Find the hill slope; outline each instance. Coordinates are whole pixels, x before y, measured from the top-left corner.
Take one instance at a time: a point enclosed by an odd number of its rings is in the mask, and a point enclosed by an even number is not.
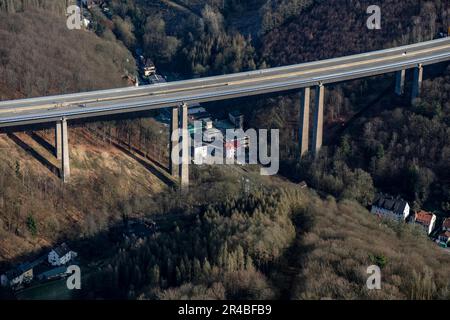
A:
[[[114,39],[108,40],[102,39],[91,32],[67,29],[65,17],[48,11],[31,8],[23,12],[13,13],[0,12],[0,72],[2,76],[0,80],[0,100],[62,93],[66,93],[125,86],[126,82],[122,78],[125,73],[134,73],[135,65],[133,57],[126,48]]]
[[[53,134],[40,132],[29,135],[25,133],[16,133],[8,136],[0,134],[0,240],[2,244],[0,248],[0,261],[10,260],[38,250],[43,247],[51,245],[63,239],[76,239],[93,235],[107,228],[109,224],[121,219],[124,214],[139,214],[145,206],[148,195],[157,193],[163,189],[163,184],[140,164],[120,151],[91,137],[83,128],[70,130],[70,149],[72,180],[69,185],[63,186],[57,174],[59,164],[51,153],[43,146],[53,142]],[[44,159],[44,164],[36,159]],[[38,155],[30,154],[30,150]]]

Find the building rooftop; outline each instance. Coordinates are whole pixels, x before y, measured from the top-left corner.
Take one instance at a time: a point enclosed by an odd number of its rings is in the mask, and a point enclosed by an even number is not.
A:
[[[232,129],[233,131],[235,128],[235,127],[230,121],[226,120],[219,120],[215,122],[214,121],[214,126],[219,129],[222,130]]]
[[[57,254],[60,258],[61,257],[65,255],[70,252],[70,248],[65,244],[67,243],[63,243],[57,247],[54,249],[53,249]]]
[[[446,231],[442,233],[438,236],[442,236],[445,237],[450,238],[450,231]]]
[[[242,114],[241,112],[237,110],[234,110],[228,113],[234,117],[237,117],[242,115]]]
[[[443,222],[443,227],[447,229],[450,229],[450,218],[446,218]]]
[[[17,277],[18,277],[23,274],[23,271],[18,268],[13,268],[15,269],[11,269],[6,272],[5,275],[9,280],[11,280]]]
[[[403,212],[405,208],[408,203],[404,200],[399,197],[398,198],[394,198],[393,196],[382,194],[377,194],[373,202],[373,205],[388,210],[395,212]]]
[[[61,267],[53,268],[51,269],[39,274],[38,277],[39,278],[48,278],[56,276],[61,274],[65,274],[67,270],[66,266],[59,266]]]
[[[191,115],[197,114],[198,113],[202,113],[206,112],[206,109],[203,107],[192,107],[191,109],[191,106],[188,110],[188,114]]]

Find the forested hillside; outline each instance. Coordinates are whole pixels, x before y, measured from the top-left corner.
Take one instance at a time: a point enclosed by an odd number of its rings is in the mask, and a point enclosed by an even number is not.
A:
[[[149,192],[158,192],[162,187],[159,181],[144,169],[112,148],[85,137],[84,131],[70,130],[72,168],[77,178],[68,188],[62,185],[58,177],[58,164],[51,153],[41,146],[53,145],[53,131],[22,133],[12,135],[0,134],[0,240],[0,259],[2,263],[39,250],[56,242],[61,238],[76,238],[82,235],[92,235],[108,226],[109,221],[120,218],[124,207],[136,209],[135,205],[130,205],[129,183],[138,178],[129,173],[134,171],[148,183],[133,185],[133,199]],[[2,1],[0,5],[0,100],[83,91],[111,87],[125,86],[124,74],[135,71],[135,62],[130,52],[112,36],[107,40],[84,30],[67,30],[64,5],[63,1]],[[98,198],[103,200],[92,207]]]
[[[325,129],[326,146],[319,159],[287,160],[295,154],[296,146],[290,133],[296,128],[291,119],[298,119],[299,96],[295,95],[260,100],[258,111],[248,105],[251,125],[281,128],[282,145],[286,145],[288,150],[285,159],[289,162],[284,169],[285,174],[306,180],[310,185],[338,197],[355,199],[365,205],[370,203],[376,190],[400,195],[412,203],[415,209],[424,206],[445,216],[449,215],[448,148],[449,123],[447,113],[449,98],[447,94],[449,84],[448,69],[445,63],[425,70],[425,76],[438,77],[424,82],[424,94],[411,109],[409,105],[409,86],[404,99],[397,99],[393,94],[393,77],[387,76],[326,87]],[[382,1],[378,4],[382,10],[382,29],[373,31],[366,28],[367,15],[365,11],[370,1],[332,1],[318,2],[305,9],[293,19],[287,20],[280,26],[262,36],[260,59],[272,66],[317,60],[433,39],[441,31],[446,30],[449,25],[450,8],[448,3],[440,1],[430,1],[418,3],[414,1]],[[346,130],[342,131],[339,127],[346,125]],[[371,103],[383,97],[379,103]]]
[[[56,175],[58,164],[49,150],[54,138],[52,130],[0,135],[0,271],[38,254],[41,249],[67,240],[80,255],[89,275],[83,281],[82,298],[179,299],[319,299],[323,298],[348,299],[450,299],[450,256],[434,245],[417,226],[378,220],[366,210],[377,190],[403,196],[415,208],[425,208],[443,216],[450,216],[450,70],[447,64],[426,68],[423,95],[411,105],[408,97],[394,97],[392,75],[326,87],[325,146],[317,158],[307,155],[299,160],[295,132],[298,128],[299,96],[295,94],[234,100],[217,105],[224,114],[229,105],[244,112],[247,128],[281,128],[281,177],[263,179],[246,171],[222,166],[199,169],[192,165],[190,192],[164,187],[143,165],[106,142],[112,127],[129,143],[138,143],[146,152],[159,143],[166,148],[165,131],[150,120],[104,121],[91,125],[99,129],[100,137],[93,136],[82,126],[70,130],[72,181],[64,186]],[[159,73],[168,76],[169,80],[235,72],[322,59],[431,39],[447,26],[450,9],[445,1],[402,1],[382,0],[382,30],[370,31],[365,26],[369,1],[269,0],[178,0],[174,1],[108,0],[108,15],[100,8],[93,8],[91,30],[67,30],[64,13],[67,1],[45,0],[0,0],[0,100],[81,91],[127,85],[122,76],[136,73],[133,54],[140,51],[155,62]],[[148,237],[137,237],[117,232],[130,217],[155,219],[158,229]],[[379,265],[383,276],[382,291],[368,291],[365,286],[367,266]],[[251,182],[250,191],[240,184],[247,176]],[[305,179],[310,188],[299,189],[297,182]]]
[[[24,1],[24,10],[17,4],[12,11],[7,5],[8,12],[0,11],[0,73],[3,75],[0,80],[0,99],[17,98],[75,92],[106,88],[125,86],[126,82],[122,79],[125,74],[135,72],[135,65],[134,58],[122,44],[114,39],[105,40],[88,31],[67,29],[65,15],[59,12],[60,6],[52,5],[60,1]],[[34,7],[32,3],[40,4]],[[50,9],[36,9],[41,7]],[[3,7],[6,2],[2,1]]]
[[[381,9],[382,24],[380,30],[369,30],[366,25],[367,18],[366,9],[373,4],[371,1],[353,0],[348,1],[333,0],[329,1],[317,1],[315,5],[311,6],[277,28],[272,30],[263,37],[261,55],[271,66],[282,65],[335,57],[379,49],[433,39],[439,31],[444,31],[448,28],[450,13],[449,4],[444,1],[427,1],[419,2],[414,0],[398,1],[385,0],[376,2]]]
[[[4,266],[7,261],[12,262],[19,258],[38,252],[44,247],[49,247],[63,239],[76,241],[84,237],[92,237],[108,228],[110,224],[121,220],[124,214],[135,214],[146,210],[149,204],[148,196],[163,190],[163,184],[142,165],[115,148],[96,139],[82,128],[70,130],[72,182],[64,186],[58,176],[59,163],[42,145],[42,139],[48,145],[54,141],[53,132],[21,133],[0,136],[0,243],[0,265]]]
[[[267,186],[271,191],[261,189],[243,197],[223,189],[229,195],[227,200],[204,203],[196,201],[192,208],[192,195],[176,205],[164,202],[167,213],[180,215],[171,227],[164,227],[152,237],[147,239],[125,238],[119,246],[119,253],[107,261],[89,281],[85,293],[88,297],[158,299],[301,299],[449,299],[450,284],[446,270],[450,265],[450,257],[432,245],[417,227],[398,223],[382,222],[354,202],[338,202],[330,197],[324,200],[307,191],[299,191],[296,186],[282,184],[280,189],[274,186]],[[383,275],[383,290],[367,290],[365,285],[367,277],[366,268],[373,264],[380,265]]]
[[[59,1],[51,0],[0,0],[0,11],[9,13],[22,12],[28,10],[41,9],[51,13],[60,15],[64,15],[66,11],[68,6],[76,3],[76,0],[57,0]]]

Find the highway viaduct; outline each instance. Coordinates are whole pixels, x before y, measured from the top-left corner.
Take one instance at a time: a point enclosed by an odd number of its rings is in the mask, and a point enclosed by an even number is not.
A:
[[[55,123],[55,153],[61,164],[60,172],[64,183],[70,180],[70,170],[68,132],[68,120],[79,119],[171,107],[171,132],[180,128],[182,133],[180,138],[183,145],[181,158],[187,160],[189,156],[187,152],[188,134],[188,104],[208,102],[271,93],[296,90],[300,91],[299,149],[302,156],[310,150],[315,154],[319,151],[322,145],[325,85],[329,84],[390,73],[396,73],[396,93],[400,95],[404,94],[406,71],[412,69],[414,73],[411,96],[412,101],[420,96],[424,66],[450,60],[450,37],[440,39],[388,49],[343,57],[288,66],[226,75],[187,80],[137,87],[131,87],[26,99],[0,101],[0,128],[45,123]],[[189,185],[189,161],[182,161],[180,166],[170,165],[170,173],[179,180],[182,186]],[[311,91],[315,94],[312,142],[309,142],[309,120]],[[171,149],[179,143],[179,139],[171,139]]]

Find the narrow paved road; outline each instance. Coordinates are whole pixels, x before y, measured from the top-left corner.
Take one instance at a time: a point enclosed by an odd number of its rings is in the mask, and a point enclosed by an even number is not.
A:
[[[172,0],[160,0],[160,1],[168,6],[183,12],[187,14],[193,15],[199,18],[201,18],[201,16],[192,10],[192,9],[185,5]]]

